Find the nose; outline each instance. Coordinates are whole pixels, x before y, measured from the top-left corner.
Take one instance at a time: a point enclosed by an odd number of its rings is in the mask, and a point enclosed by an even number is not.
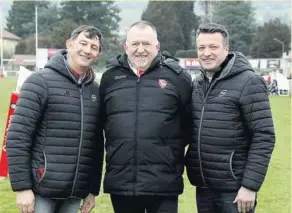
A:
[[[86,45],[85,47],[84,45],[83,51],[88,54],[91,52],[91,48],[90,45]]]
[[[137,47],[137,52],[140,53],[144,52],[144,48],[142,44],[138,44],[140,45]]]
[[[206,56],[210,56],[211,54],[211,50],[209,48],[205,48],[203,52],[203,55]]]

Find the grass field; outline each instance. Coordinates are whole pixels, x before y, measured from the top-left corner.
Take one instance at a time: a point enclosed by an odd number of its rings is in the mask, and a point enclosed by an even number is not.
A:
[[[274,119],[276,130],[276,144],[269,170],[265,182],[258,195],[258,204],[256,213],[291,213],[291,97],[283,97],[273,96],[271,98],[271,102]],[[1,140],[0,144],[2,144],[3,135],[11,91],[15,90],[16,79],[12,78],[0,79],[0,134]],[[15,206],[15,198],[16,194],[11,191],[8,178],[0,181],[0,213],[16,213],[18,212]],[[185,189],[184,193],[179,200],[179,213],[196,213],[195,200],[195,189],[191,186],[185,177]],[[102,194],[96,199],[97,203],[94,213],[113,213],[109,197],[107,194]]]

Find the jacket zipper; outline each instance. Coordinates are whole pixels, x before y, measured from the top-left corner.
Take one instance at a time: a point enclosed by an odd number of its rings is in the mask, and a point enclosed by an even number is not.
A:
[[[233,171],[233,162],[232,164],[233,158],[235,151],[233,150],[230,157],[229,164],[229,168],[233,178],[234,178],[235,181],[236,179],[236,177]]]
[[[135,122],[134,143],[134,172],[133,183],[134,181],[133,188],[133,194],[136,195],[136,191],[137,175],[137,163],[138,165],[137,158],[137,143],[138,138],[137,134],[138,118],[138,112],[139,100],[140,80],[140,76],[138,76],[136,87],[136,113]]]
[[[83,122],[84,118],[84,111],[83,94],[83,85],[84,87],[83,83],[79,88],[80,93],[81,109],[81,129],[79,145],[79,149],[78,154],[77,163],[73,185],[71,195],[72,197],[75,189],[76,181],[78,173],[79,167],[80,155],[81,149],[83,138],[84,120]]]
[[[204,186],[206,186],[205,179],[203,173],[201,158],[201,146],[200,142],[201,132],[201,126],[203,117],[204,109],[204,104],[201,112],[200,124],[199,127],[198,142],[198,154],[199,160],[200,172]]]
[[[205,103],[207,99],[209,93],[212,87],[217,81],[218,80],[214,80],[209,86],[209,88],[207,90],[205,97],[204,96],[203,107],[201,113],[199,129],[198,138],[198,154],[199,160],[200,172],[204,186],[206,186],[206,182],[204,177],[202,165],[201,158],[201,140],[200,142],[201,134],[201,129],[203,118],[205,107]],[[204,86],[206,86],[205,84]]]

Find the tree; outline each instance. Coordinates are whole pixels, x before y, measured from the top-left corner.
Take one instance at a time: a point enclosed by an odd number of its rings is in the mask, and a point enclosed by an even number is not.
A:
[[[289,49],[289,45],[291,41],[291,29],[288,25],[281,23],[280,18],[275,18],[277,19],[271,20],[263,25],[264,26],[259,26],[257,29],[256,35],[252,43],[251,54],[252,58],[281,58],[282,56],[282,47],[281,43],[278,42],[273,39],[277,39],[280,41],[284,42],[284,50],[286,53]]]
[[[35,55],[36,51],[36,47],[35,36],[33,35],[34,36],[30,36],[22,40],[16,45],[15,50],[15,54],[22,54]],[[41,48],[51,48],[51,41],[49,37],[44,37],[40,36],[39,38],[38,36],[38,47]]]
[[[103,64],[104,66],[106,60],[116,51],[116,43],[118,30],[119,26],[119,22],[121,19],[119,15],[120,10],[113,2],[89,1],[84,2],[81,1],[77,2],[62,2],[60,10],[60,18],[61,22],[54,26],[52,32],[52,47],[57,48],[64,48],[66,40],[70,37],[70,34],[73,29],[80,25],[86,24],[87,25],[92,25],[98,27],[102,33],[104,38],[103,47],[107,51],[103,51],[97,63],[99,65]]]
[[[122,44],[124,42],[117,40],[119,39],[115,39],[104,37],[103,40],[102,50],[98,57],[98,58],[95,63],[98,67],[105,67],[108,59],[114,58],[115,57],[123,53],[123,49]]]
[[[161,49],[167,51],[174,56],[176,50],[181,49],[183,41],[183,35],[181,26],[179,24],[179,20],[174,8],[171,4],[171,2],[158,2],[150,1],[148,4],[147,9],[143,12],[142,16],[142,20],[150,21],[156,28]],[[172,14],[171,16],[168,14]]]
[[[177,12],[175,12],[178,18],[179,24],[181,26],[182,30],[183,36],[182,49],[186,50],[191,48],[193,47],[193,43],[191,35],[192,35],[192,31],[193,31],[198,28],[200,18],[194,14],[194,1],[173,1],[175,2],[171,2],[171,3],[176,11]]]
[[[23,38],[27,37],[35,33],[35,5],[37,5],[39,9],[40,8],[47,8],[50,3],[45,1],[14,1],[7,18],[7,30],[11,32],[22,38]]]
[[[252,6],[251,2],[245,1],[222,1],[214,3],[214,7],[213,22],[220,24],[226,27],[229,33],[230,38],[229,43],[230,41],[230,49],[234,51],[239,51],[246,55],[248,55],[250,51],[251,44],[256,30],[254,9]]]
[[[197,23],[198,19],[193,12],[194,6],[194,2],[168,2],[159,2],[149,1],[148,5],[146,9],[143,13],[141,18],[152,23],[156,27],[158,35],[159,40],[161,45],[161,49],[169,51],[173,56],[177,50],[182,49],[189,49],[192,45],[191,32],[197,27]]]
[[[38,32],[39,36],[46,36],[50,35],[54,27],[55,26],[60,24],[59,15],[59,9],[56,3],[52,3],[45,7],[38,8]]]
[[[118,32],[119,22],[121,19],[119,15],[120,10],[113,2],[91,1],[81,1],[77,2],[62,2],[60,12],[60,20],[70,20],[79,25],[85,24],[88,25],[92,25],[98,27],[101,31],[105,37],[115,37],[117,32]]]
[[[51,34],[51,47],[61,49],[66,48],[65,44],[67,39],[71,38],[70,37],[71,32],[76,28],[78,27],[78,24],[76,23],[72,20],[68,19],[65,19],[61,21],[56,25],[54,26],[53,27]]]

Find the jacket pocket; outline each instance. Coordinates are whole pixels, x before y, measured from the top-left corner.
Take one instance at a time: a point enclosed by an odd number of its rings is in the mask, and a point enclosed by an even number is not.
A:
[[[119,161],[115,159],[114,159],[116,154],[121,151],[123,152],[125,150],[122,150],[123,147],[127,141],[126,140],[124,141],[119,142],[119,144],[109,144],[109,141],[106,149],[106,163],[109,165],[113,164],[113,162]]]
[[[159,153],[163,156],[165,156],[167,162],[170,167],[172,167],[176,169],[175,164],[175,158],[171,147],[168,145],[166,143],[162,138],[158,137],[160,147],[163,149],[163,153]]]
[[[231,173],[231,174],[235,181],[237,179],[233,171],[233,158],[235,151],[233,150],[230,156],[229,163],[229,169]]]
[[[39,183],[41,183],[45,176],[47,168],[47,158],[45,153],[43,150],[44,165],[44,167],[38,167],[36,170],[36,176]]]

